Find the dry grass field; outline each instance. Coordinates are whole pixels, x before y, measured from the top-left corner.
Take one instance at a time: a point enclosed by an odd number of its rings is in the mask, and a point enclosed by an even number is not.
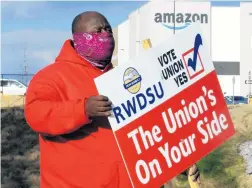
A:
[[[1,137],[2,145],[2,177],[1,175],[2,188],[39,188],[39,160],[38,139],[38,135],[31,131],[25,121],[22,108],[16,107],[14,108],[1,109],[2,127],[1,126],[2,133]],[[239,156],[238,146],[242,143],[248,140],[252,140],[252,105],[246,105],[242,106],[230,107],[231,115],[237,131],[236,135],[220,147],[203,159],[198,163],[202,176],[202,183],[201,188],[252,188],[252,176],[245,175],[245,164],[242,157]],[[188,187],[188,184],[184,176],[179,176],[173,180],[173,187],[182,188]]]
[[[39,158],[38,137],[28,126],[25,121],[22,108],[9,108],[7,109],[1,109],[1,118],[2,122],[1,127],[1,145],[2,149],[1,168],[1,178],[2,188],[39,188]]]

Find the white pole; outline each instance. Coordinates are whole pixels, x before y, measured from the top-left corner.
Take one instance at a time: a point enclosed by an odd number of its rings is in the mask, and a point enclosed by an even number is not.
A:
[[[249,82],[248,80],[249,89],[248,100],[248,105],[250,101],[251,91],[251,86],[250,82],[251,78],[251,72],[250,70],[248,74],[248,78]]]
[[[234,91],[235,81],[235,77],[234,75],[232,80],[233,84],[233,106],[234,104]]]

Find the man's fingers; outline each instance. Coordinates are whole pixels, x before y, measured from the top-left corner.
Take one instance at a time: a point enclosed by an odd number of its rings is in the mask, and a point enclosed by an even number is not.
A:
[[[100,112],[107,112],[112,110],[112,107],[110,106],[106,106],[102,107],[99,107],[98,110]]]
[[[197,180],[198,184],[201,184],[200,179],[200,175],[199,175]]]
[[[196,175],[199,171],[200,170],[196,169],[194,171],[190,173],[190,176],[192,176]]]
[[[189,175],[191,175],[191,176],[196,174],[199,170],[195,164],[191,166],[188,171],[189,171]]]
[[[101,101],[109,101],[109,98],[105,96],[101,95],[99,95],[93,98],[96,100]]]
[[[193,177],[192,178],[192,179],[194,182],[197,181],[198,177],[200,176],[200,172],[198,171],[194,174],[189,176]]]
[[[111,111],[106,111],[108,112],[99,112],[95,115],[99,117],[105,117],[103,116],[107,117],[112,115]]]
[[[111,101],[97,101],[96,104],[96,106],[100,108],[101,107],[111,107],[112,105]]]
[[[108,97],[101,95],[97,95],[99,96],[93,96],[88,99],[86,105],[85,104],[85,109],[87,113],[90,117],[99,116],[107,117],[112,115],[112,103],[113,102],[109,101]]]

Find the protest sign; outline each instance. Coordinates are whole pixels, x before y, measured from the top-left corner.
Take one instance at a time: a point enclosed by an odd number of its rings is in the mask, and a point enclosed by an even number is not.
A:
[[[133,187],[159,187],[166,182],[179,174],[208,154],[223,143],[235,133],[234,127],[222,93],[214,66],[208,53],[207,46],[203,38],[199,25],[193,25],[184,31],[165,41],[161,44],[144,52],[138,57],[131,60],[127,64],[120,66],[97,78],[95,80],[99,93],[109,97],[113,104],[113,116],[109,118],[110,123],[132,183]]]

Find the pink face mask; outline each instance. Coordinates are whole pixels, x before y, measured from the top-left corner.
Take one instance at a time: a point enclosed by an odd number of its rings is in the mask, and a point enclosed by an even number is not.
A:
[[[111,60],[114,48],[114,39],[112,33],[107,32],[104,32],[100,33],[74,33],[73,36],[73,40],[75,49],[80,56],[90,62],[93,66],[104,69],[107,65],[111,63]]]

